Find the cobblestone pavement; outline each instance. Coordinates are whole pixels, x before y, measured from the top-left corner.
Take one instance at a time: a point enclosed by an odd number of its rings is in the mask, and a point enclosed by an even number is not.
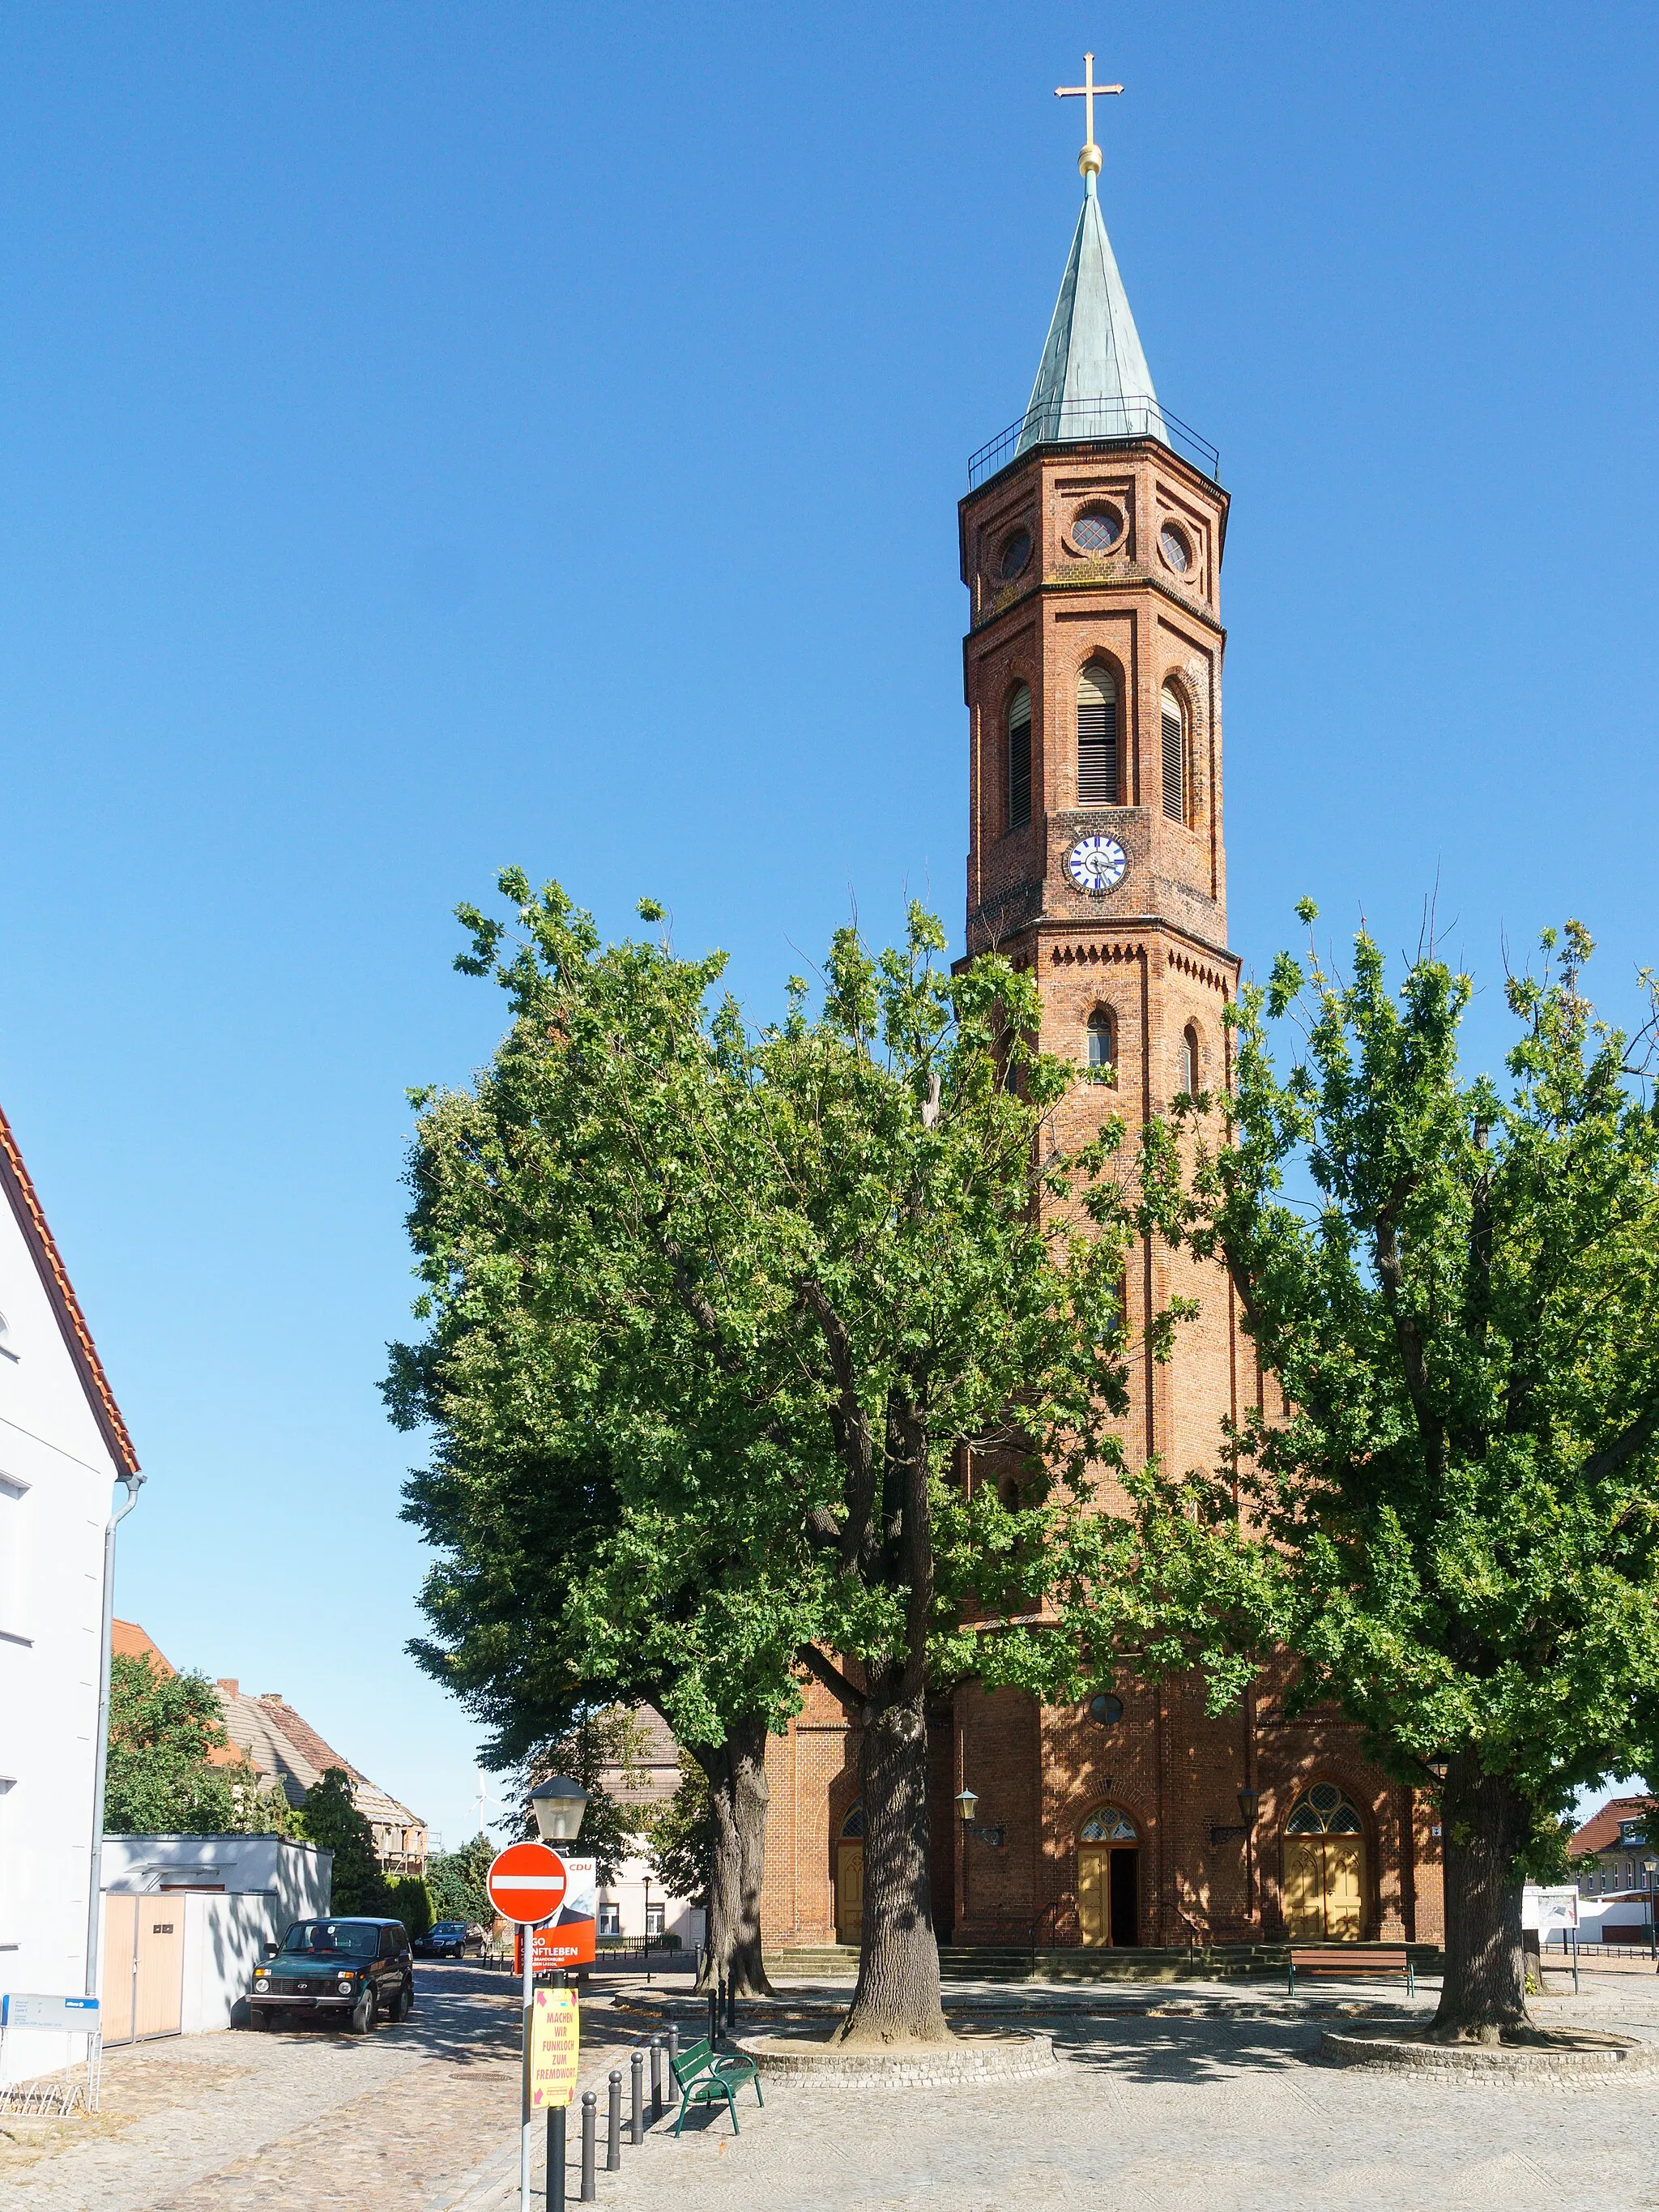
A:
[[[599,2176],[599,2203],[627,2212],[819,2212],[846,2206],[888,2212],[1066,2212],[1091,2202],[1125,2202],[1157,2212],[1443,2212],[1452,2207],[1550,2207],[1550,2212],[1604,2212],[1607,2203],[1659,2208],[1659,2074],[1568,2087],[1405,2079],[1324,2068],[1313,2061],[1322,2028],[1330,2016],[1425,2017],[1438,1994],[1431,1986],[1414,2008],[1377,2002],[1373,1987],[1328,1990],[1316,2005],[1291,2007],[1267,1985],[1242,1990],[1237,1984],[1095,1991],[985,1989],[1053,2032],[1062,2059],[1049,2081],[910,2096],[773,2087],[763,2112],[744,2094],[735,2140],[723,2113],[694,2112],[677,2143],[665,2120],[625,2156],[623,2173]],[[1659,2043],[1659,1994],[1649,1984],[1540,2001],[1540,2022],[1611,2028]],[[454,2210],[494,2212],[514,2202],[513,2177],[503,2160]],[[568,2197],[576,2203],[574,2140]]]
[[[1329,2069],[1312,2062],[1322,2024],[1334,2014],[1407,2018],[1410,2009],[1362,1988],[1291,2006],[1272,1985],[1181,1984],[1063,1989],[991,1984],[949,1991],[1053,2033],[1062,2061],[1048,2080],[913,2096],[773,2086],[763,2111],[746,2092],[736,2139],[722,2112],[695,2111],[678,2143],[667,2118],[623,2153],[623,2172],[599,2173],[599,2202],[620,2212],[811,2212],[846,2205],[884,2212],[1058,2212],[1110,2193],[1158,2212],[1441,2212],[1467,2204],[1602,2212],[1608,2203],[1659,2209],[1659,2075],[1566,2087],[1412,2080]],[[0,2147],[0,2208],[62,2212],[314,2212],[383,2202],[406,2212],[508,2212],[517,2197],[518,1991],[507,1978],[472,1966],[423,1966],[415,2021],[374,2036],[223,2034],[158,2043],[109,2057],[101,2120],[46,2146]],[[1553,1994],[1536,2007],[1540,2021],[1618,2029],[1659,2044],[1659,1984],[1654,1978],[1586,1976],[1583,1997]],[[624,1985],[585,2005],[583,2087],[599,2088],[627,2046],[660,2024],[660,1991]],[[825,1984],[790,1993],[804,2008],[845,1999],[846,1990]],[[567,2197],[576,2207],[578,2132],[572,2113]]]
[[[409,2023],[360,2039],[322,2028],[292,2033],[224,2033],[149,2043],[106,2055],[101,2113],[32,2141],[0,2143],[0,2207],[30,2212],[307,2212],[383,2202],[406,2212],[442,2212],[463,2196],[515,2132],[520,2093],[518,1988],[509,1977],[471,1966],[435,1964],[417,1967],[417,2009]],[[605,2008],[592,2007],[584,2024],[596,2059],[605,2048]]]

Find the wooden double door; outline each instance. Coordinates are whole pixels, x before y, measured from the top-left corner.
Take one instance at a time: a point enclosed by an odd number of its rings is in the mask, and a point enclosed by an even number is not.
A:
[[[1128,1948],[1138,1944],[1139,1849],[1137,1844],[1082,1842],[1078,1851],[1078,1909],[1082,1944],[1088,1947]]]
[[[836,1937],[840,1944],[857,1946],[861,1941],[863,1875],[862,1840],[842,1838],[837,1845],[836,1889]]]
[[[1364,1837],[1352,1833],[1287,1834],[1284,1839],[1284,1908],[1288,1933],[1292,1941],[1360,1940],[1364,1917]]]
[[[109,2045],[181,2033],[184,1954],[184,1900],[183,1897],[107,1894],[104,1898],[104,1940],[101,1972],[100,2027],[103,2042]]]

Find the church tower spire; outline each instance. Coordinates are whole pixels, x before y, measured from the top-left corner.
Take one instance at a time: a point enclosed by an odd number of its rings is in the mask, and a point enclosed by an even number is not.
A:
[[[1102,158],[1091,126],[1082,154],[1085,200],[1030,403],[1022,418],[973,458],[959,512],[962,574],[971,599],[963,670],[971,732],[966,956],[995,948],[1036,977],[1043,1003],[1042,1048],[1092,1066],[1102,1079],[1073,1094],[1061,1142],[1082,1142],[1109,1112],[1134,1123],[1183,1090],[1218,1091],[1228,1082],[1229,1034],[1222,1019],[1239,970],[1228,945],[1222,801],[1220,570],[1229,503],[1214,451],[1158,402],[1101,215],[1097,184]],[[1158,1452],[1182,1465],[1209,1463],[1217,1447],[1213,1393],[1232,1360],[1225,1285],[1206,1284],[1203,1318],[1185,1328],[1181,1372],[1145,1364],[1124,1442],[1135,1457]],[[1131,1273],[1131,1328],[1188,1285],[1181,1263],[1149,1248]],[[1089,99],[1119,88],[1093,84],[1091,60],[1085,85],[1060,91]],[[1201,1391],[1182,1380],[1208,1370]]]

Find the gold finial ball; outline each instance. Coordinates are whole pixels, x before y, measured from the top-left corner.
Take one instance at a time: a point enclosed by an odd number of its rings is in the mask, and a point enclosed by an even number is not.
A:
[[[1100,148],[1091,141],[1085,145],[1079,156],[1079,173],[1086,177],[1091,174],[1099,175],[1103,166],[1103,158]]]

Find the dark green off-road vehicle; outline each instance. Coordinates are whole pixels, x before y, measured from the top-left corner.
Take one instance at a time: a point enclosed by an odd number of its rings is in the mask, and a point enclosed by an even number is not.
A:
[[[409,1936],[399,1922],[372,1917],[344,1917],[299,1922],[289,1927],[280,1947],[272,1947],[255,1974],[249,1998],[251,2025],[265,2029],[280,2015],[335,2017],[354,2033],[368,2033],[381,2018],[396,2023],[407,2016],[414,2000],[412,1954]]]

